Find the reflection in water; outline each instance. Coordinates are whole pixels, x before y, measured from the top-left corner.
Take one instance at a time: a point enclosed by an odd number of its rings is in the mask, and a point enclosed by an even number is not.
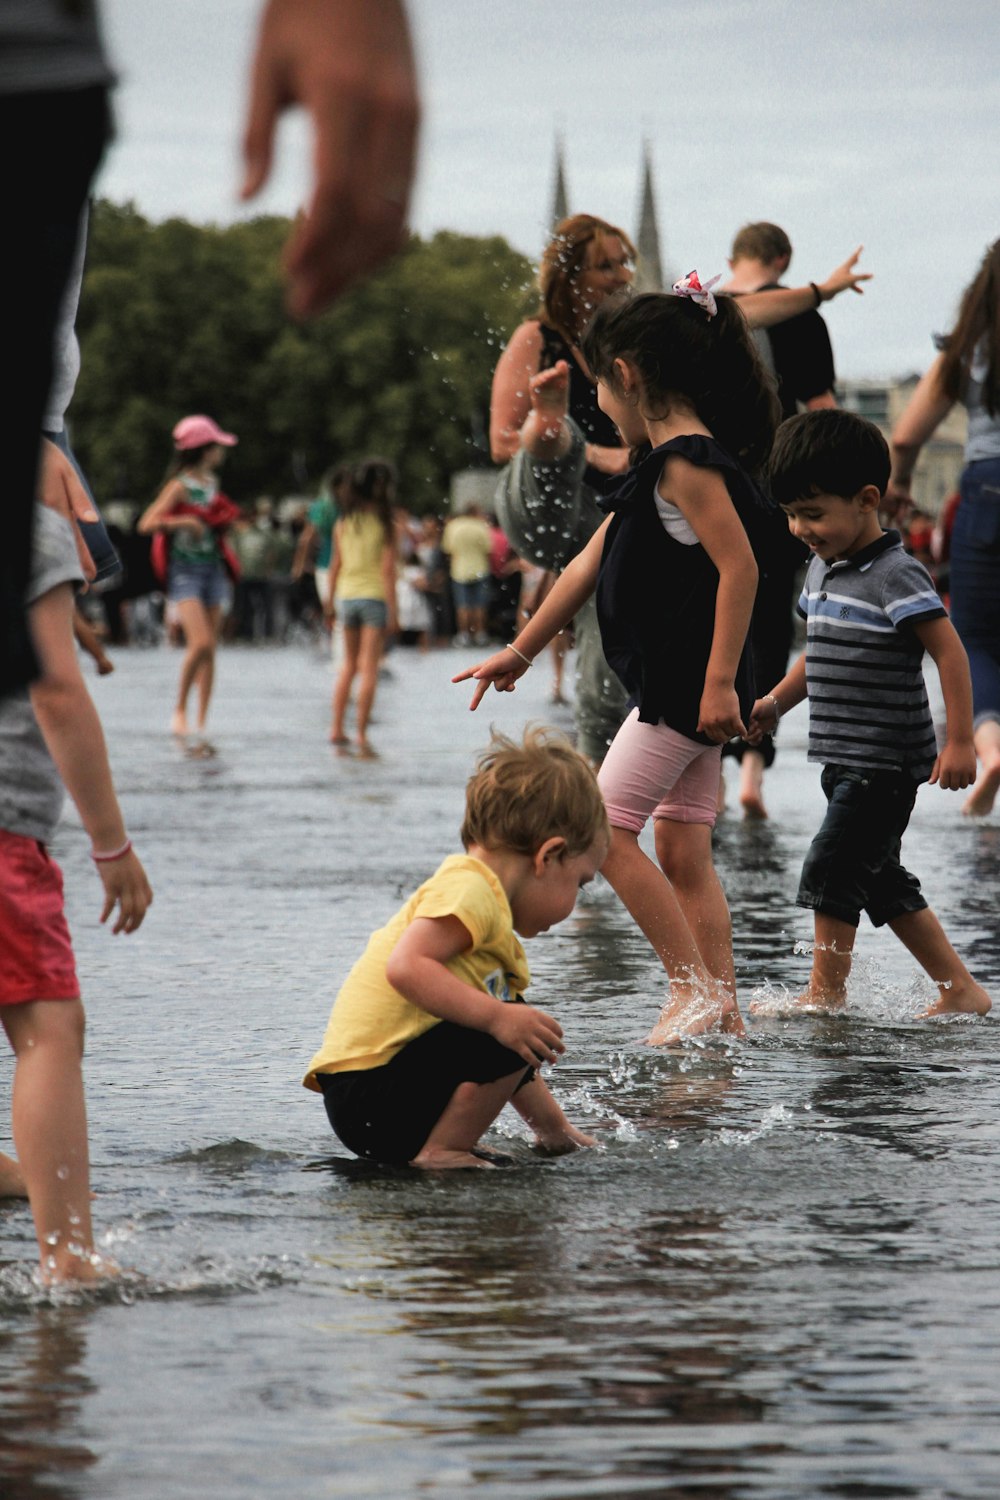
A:
[[[96,1454],[81,1441],[81,1407],[94,1387],[81,1369],[86,1351],[86,1324],[89,1314],[80,1310],[42,1308],[0,1333],[0,1494],[7,1500],[67,1500],[78,1494],[77,1478],[97,1462]]]
[[[158,890],[153,914],[125,956],[96,924],[87,842],[70,826],[60,848],[80,966],[93,1015],[88,1067],[99,1226],[114,1256],[141,1273],[125,1297],[67,1310],[4,1289],[0,1342],[0,1492],[4,1500],[286,1500],[388,1500],[476,1495],[476,1500],[626,1500],[653,1495],[744,1500],[944,1496],[993,1500],[1000,1449],[1000,1403],[993,1378],[1000,1339],[1000,1023],[913,1025],[912,963],[890,939],[861,930],[855,992],[844,1016],[754,1018],[745,1044],[712,1038],[659,1052],[640,1044],[662,1003],[663,976],[610,889],[595,881],[568,923],[530,944],[532,999],[564,1024],[568,1052],[550,1076],[559,1100],[601,1139],[601,1149],[555,1162],[534,1155],[518,1117],[502,1118],[496,1141],[516,1159],[510,1170],[443,1177],[377,1170],[342,1157],[319,1104],[297,1081],[325,1025],[331,994],[368,935],[454,846],[464,780],[489,726],[444,681],[457,664],[449,655],[396,655],[380,693],[379,762],[334,759],[326,743],[329,664],[294,651],[240,650],[219,682],[216,760],[180,761],[161,726],[177,672],[171,653],[124,652],[102,700],[123,798]],[[803,979],[809,916],[793,907],[800,863],[821,811],[815,773],[791,740],[769,780],[770,824],[721,819],[714,847],[733,915],[740,989],[793,987]],[[907,834],[933,906],[982,979],[1000,989],[997,826],[972,828],[929,795]],[[543,672],[489,706],[500,728],[549,717]],[[23,1264],[31,1238],[22,1209],[0,1215],[0,1260]]]

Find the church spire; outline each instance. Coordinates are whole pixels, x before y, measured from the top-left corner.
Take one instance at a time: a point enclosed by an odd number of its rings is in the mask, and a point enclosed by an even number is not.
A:
[[[566,183],[563,150],[563,140],[562,135],[557,133],[555,143],[555,175],[552,206],[551,224],[553,228],[569,215],[568,198]]]
[[[637,241],[638,265],[634,283],[637,291],[643,292],[663,290],[663,278],[652,176],[651,152],[648,141],[643,142],[642,190]]]

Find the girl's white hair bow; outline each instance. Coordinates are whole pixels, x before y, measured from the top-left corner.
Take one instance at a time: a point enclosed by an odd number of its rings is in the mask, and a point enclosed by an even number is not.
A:
[[[704,308],[709,319],[717,314],[717,302],[711,290],[721,279],[721,275],[717,275],[702,286],[697,273],[693,271],[674,283],[672,289],[676,295],[688,298]]]

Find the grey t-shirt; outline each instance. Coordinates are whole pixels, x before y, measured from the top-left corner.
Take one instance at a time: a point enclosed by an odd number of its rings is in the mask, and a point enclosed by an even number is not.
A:
[[[0,829],[49,844],[58,823],[64,799],[62,784],[34,715],[27,688],[0,700]],[[73,533],[69,522],[48,507],[36,506],[31,582],[27,598],[30,605],[60,584],[83,581]]]
[[[113,76],[102,46],[95,0],[0,0],[0,95],[7,95],[76,89],[111,83]]]

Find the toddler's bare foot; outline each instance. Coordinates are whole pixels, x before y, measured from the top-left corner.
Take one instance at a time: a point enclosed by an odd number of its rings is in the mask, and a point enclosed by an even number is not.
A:
[[[944,986],[940,986],[940,996],[937,1002],[918,1014],[917,1020],[940,1015],[959,1014],[985,1015],[990,1011],[992,1002],[988,992],[973,981],[967,984]]]
[[[565,1129],[550,1135],[536,1134],[535,1145],[538,1150],[547,1155],[559,1155],[566,1154],[581,1148],[589,1148],[597,1145],[597,1139],[568,1124]]]
[[[1000,760],[989,768],[985,766],[962,808],[963,815],[971,817],[985,817],[992,811],[1000,786]]]
[[[474,1168],[478,1169],[497,1170],[493,1163],[468,1151],[440,1148],[424,1148],[408,1165],[423,1170],[444,1170]]]
[[[28,1194],[25,1180],[20,1167],[16,1160],[0,1152],[0,1198],[27,1198]]]

